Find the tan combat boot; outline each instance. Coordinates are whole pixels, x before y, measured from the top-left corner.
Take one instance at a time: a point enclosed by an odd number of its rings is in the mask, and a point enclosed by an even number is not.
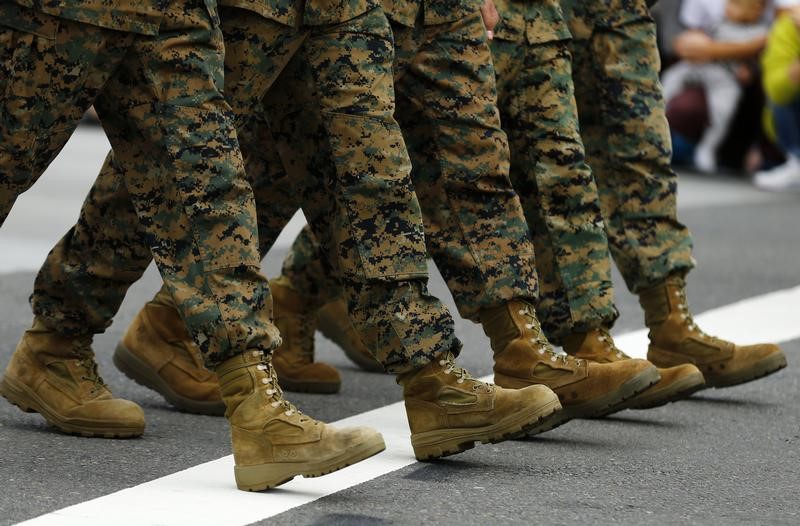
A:
[[[708,387],[724,387],[740,384],[763,377],[786,367],[786,357],[777,345],[771,344],[762,344],[742,346],[705,334],[694,322],[687,304],[684,279],[678,277],[670,277],[661,284],[640,293],[639,300],[645,312],[645,322],[649,329],[650,342],[647,359],[660,367],[669,367],[686,363],[694,364],[702,371]]]
[[[168,292],[162,287],[155,297],[142,308],[126,331],[113,356],[114,363],[120,371],[136,382],[157,392],[179,410],[192,413],[215,415],[224,415],[225,408],[220,395],[216,376],[205,368],[199,351],[192,340]]]
[[[306,477],[316,477],[341,469],[379,453],[386,448],[381,434],[367,427],[337,429],[304,415],[283,398],[274,370],[261,351],[248,351],[223,362],[216,369],[230,427],[235,467],[235,480],[240,490],[259,491],[280,485],[299,475]]]
[[[476,441],[494,443],[520,436],[557,413],[561,407],[557,396],[544,385],[534,385],[519,389],[506,389],[474,379],[463,369],[456,367],[452,356],[449,352],[443,359],[433,361],[425,367],[398,376],[398,382],[403,386],[406,411],[411,431],[411,441],[417,460],[428,460],[459,453],[473,447]]]
[[[33,327],[24,333],[0,383],[0,394],[24,411],[39,413],[53,426],[66,433],[92,437],[118,438],[138,436],[144,432],[145,422],[142,409],[135,403],[114,397],[98,373],[91,346],[91,336],[72,338],[62,336],[48,329],[39,319],[35,319]]]
[[[345,300],[340,297],[323,306],[318,312],[318,330],[326,337],[342,349],[347,357],[363,370],[371,372],[384,372],[382,365],[376,360],[364,344],[350,320]]]
[[[628,360],[621,362],[602,364],[572,357],[565,353],[556,353],[543,334],[533,307],[526,302],[519,300],[513,300],[501,306],[482,310],[480,316],[484,331],[490,339],[494,355],[495,382],[502,387],[519,388],[540,383],[550,388],[559,396],[563,409],[541,431],[551,429],[574,418],[591,418],[603,415],[607,410],[644,391],[659,381],[658,370],[645,360]]]
[[[341,386],[340,374],[335,368],[327,364],[314,361],[314,338],[316,327],[316,315],[309,311],[308,305],[298,293],[280,279],[270,281],[274,312],[274,322],[280,332],[282,344],[273,351],[272,363],[278,375],[282,387],[288,391],[328,394],[338,393]]]
[[[687,397],[705,386],[704,377],[696,366],[689,364],[684,364],[671,367],[658,369],[661,378],[659,382],[639,395],[633,397],[617,406],[610,409],[606,414],[610,414],[625,409],[647,409],[661,406]],[[632,359],[617,348],[609,332],[601,327],[587,332],[573,333],[565,338],[563,348],[569,354],[578,358],[584,359],[599,363],[613,363]]]

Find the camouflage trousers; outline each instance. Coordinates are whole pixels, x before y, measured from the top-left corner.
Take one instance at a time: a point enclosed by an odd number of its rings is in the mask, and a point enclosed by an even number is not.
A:
[[[505,22],[498,27],[491,47],[497,76],[498,102],[504,129],[508,135],[511,151],[511,180],[521,199],[534,241],[540,290],[537,313],[548,338],[556,342],[571,332],[613,323],[618,314],[614,305],[608,245],[595,180],[586,160],[578,126],[578,117],[573,88],[570,51],[570,34],[557,0],[544,0],[524,4],[526,26],[510,27]],[[510,2],[501,0],[496,2],[501,14]]]
[[[453,23],[428,26],[419,23],[413,28],[393,23],[396,47],[395,74],[397,114],[412,161],[412,179],[422,207],[428,250],[446,281],[462,316],[478,322],[480,309],[500,305],[514,298],[536,299],[537,287],[533,249],[519,199],[510,184],[507,138],[500,127],[491,57],[481,17],[476,13]],[[313,237],[305,229],[297,238],[283,266],[283,274],[302,295],[321,303],[337,294],[335,284],[327,281],[317,260]]]
[[[656,41],[656,28],[645,0],[563,0],[562,5],[572,34],[573,78],[580,119],[580,129],[588,160],[597,182],[611,253],[630,290],[636,293],[656,284],[672,274],[685,274],[693,267],[692,242],[688,229],[676,218],[677,177],[671,167],[671,144],[659,78],[659,58]]]
[[[222,27],[226,40],[226,94],[236,117],[248,174],[257,197],[260,245],[266,251],[298,206],[302,206],[322,246],[328,271],[340,279],[355,323],[366,334],[372,335],[371,345],[383,353],[378,356],[391,372],[401,372],[424,365],[444,352],[460,348],[449,313],[440,301],[427,294],[424,237],[418,204],[409,177],[410,165],[400,130],[393,118],[394,104],[391,72],[392,38],[386,17],[378,8],[345,23],[295,30],[238,8],[222,8]],[[117,162],[122,153],[115,147],[84,204],[79,221],[53,251],[38,276],[33,299],[35,310],[50,312],[60,323],[82,322],[94,332],[101,332],[110,322],[129,287],[150,262],[141,247],[142,233],[123,227],[132,217],[131,195],[121,182],[135,166]],[[307,152],[289,148],[292,134],[304,133],[313,139]],[[69,282],[71,295],[53,294],[53,287]],[[302,122],[295,120],[295,110],[307,115]]]
[[[94,101],[123,172],[119,185],[129,194],[132,217],[114,225],[132,234],[137,223],[139,247],[132,249],[122,243],[108,247],[120,261],[129,255],[153,258],[201,350],[212,362],[251,348],[268,349],[275,345],[278,333],[270,321],[268,286],[264,277],[259,274],[255,204],[251,188],[244,179],[243,164],[229,106],[221,96],[224,46],[213,1],[178,0],[165,4],[160,33],[154,37],[121,33],[54,17],[3,2],[0,29],[3,92],[0,189],[4,219],[16,197],[38,178],[74,129],[83,111]],[[98,287],[75,296],[66,270],[90,268],[90,255],[100,247],[91,236],[67,267],[55,268],[47,286],[53,300],[45,303],[32,298],[34,310],[49,326],[66,334],[85,334],[90,326],[71,309],[58,310],[58,304],[82,301],[90,305],[106,292]],[[144,270],[123,263],[112,271],[130,282]],[[71,230],[56,250],[68,249],[77,238]]]

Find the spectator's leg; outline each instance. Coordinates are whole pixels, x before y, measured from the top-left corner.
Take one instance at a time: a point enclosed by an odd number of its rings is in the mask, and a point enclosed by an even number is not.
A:
[[[742,89],[736,77],[730,72],[726,66],[718,64],[708,64],[700,68],[699,73],[707,94],[706,99],[709,105],[710,124],[706,129],[695,150],[694,163],[699,170],[705,172],[714,172],[717,168],[717,150],[728,133],[730,125],[742,95]]]

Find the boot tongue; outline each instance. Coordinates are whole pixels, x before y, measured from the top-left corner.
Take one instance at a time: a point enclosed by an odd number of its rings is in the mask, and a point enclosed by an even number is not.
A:
[[[86,381],[89,385],[89,395],[95,395],[98,397],[111,396],[103,379],[99,374],[98,370],[98,366],[94,358],[94,354],[91,348],[92,338],[89,336],[75,338],[73,342],[73,355],[77,360],[78,365],[81,369],[82,375],[80,379]]]

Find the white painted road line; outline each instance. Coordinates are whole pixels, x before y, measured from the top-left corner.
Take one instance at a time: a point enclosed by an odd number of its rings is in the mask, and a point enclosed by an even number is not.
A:
[[[409,433],[402,403],[396,403],[335,422],[338,426],[365,425],[374,427],[383,433],[388,448],[385,452],[357,465],[320,478],[304,479],[298,478],[272,491],[261,493],[238,492],[233,481],[233,461],[231,456],[207,463],[146,483],[35,518],[20,524],[32,526],[81,526],[113,524],[117,526],[176,525],[215,525],[238,526],[265,519],[402,468],[415,462],[410,444]],[[797,307],[800,303],[800,286],[763,295],[708,311],[697,317],[697,322],[709,332],[743,343],[763,341],[782,342],[800,338],[800,321]],[[643,357],[646,353],[646,331],[636,331],[615,338],[621,348],[633,355]]]

